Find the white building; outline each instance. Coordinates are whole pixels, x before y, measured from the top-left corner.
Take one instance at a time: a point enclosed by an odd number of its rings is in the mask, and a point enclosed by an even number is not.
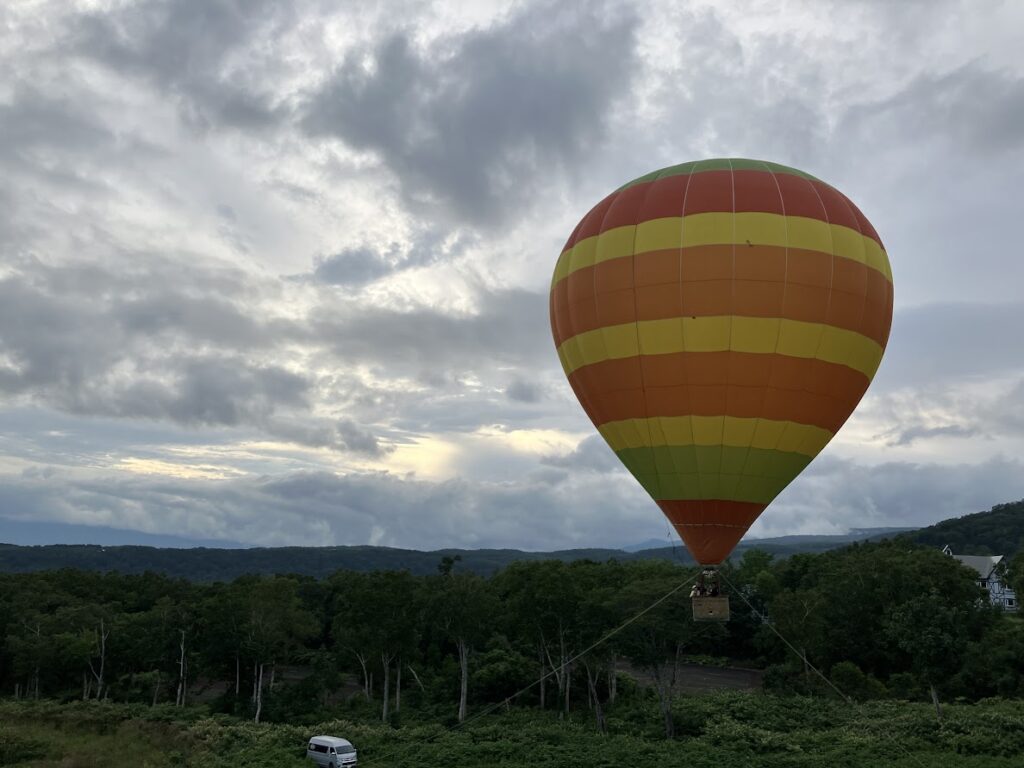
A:
[[[990,603],[1008,612],[1015,612],[1019,610],[1019,605],[1015,592],[1002,581],[1002,577],[997,567],[1002,560],[1004,556],[985,556],[955,555],[947,544],[943,549],[943,553],[955,558],[965,565],[973,569],[978,575],[977,584],[988,592]]]

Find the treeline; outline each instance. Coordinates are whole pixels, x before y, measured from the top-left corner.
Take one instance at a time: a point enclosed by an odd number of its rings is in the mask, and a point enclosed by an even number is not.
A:
[[[488,579],[461,571],[458,560],[446,557],[428,577],[395,570],[363,574],[341,570],[322,580],[299,576],[250,577],[206,585],[154,575],[98,574],[71,570],[0,576],[0,688],[6,696],[187,704],[196,696],[216,694],[213,707],[261,720],[294,721],[336,714],[339,707],[392,722],[398,717],[458,721],[485,704],[500,703],[532,684],[509,704],[569,712],[585,708],[603,729],[607,711],[647,695],[633,680],[638,676],[651,686],[668,737],[674,733],[671,697],[681,661],[688,657],[740,660],[765,668],[766,685],[777,690],[828,693],[811,668],[822,670],[843,693],[860,699],[889,697],[922,699],[1024,695],[1024,622],[995,612],[983,602],[972,571],[935,551],[886,542],[779,561],[753,550],[723,573],[734,589],[730,624],[694,624],[685,587],[602,643],[600,639],[684,582],[693,569],[665,562],[518,562]],[[798,658],[780,636],[805,656]]]
[[[115,571],[128,574],[159,573],[172,577],[204,582],[229,581],[243,575],[284,573],[324,578],[339,570],[369,572],[381,570],[405,571],[422,576],[434,573],[439,560],[444,557],[460,557],[460,569],[488,577],[516,562],[554,560],[569,562],[588,560],[602,562],[612,559],[626,561],[650,559],[692,563],[689,553],[680,545],[630,552],[612,549],[579,549],[548,552],[533,552],[510,549],[493,549],[421,551],[374,546],[291,547],[232,549],[201,548],[175,549],[140,546],[61,545],[27,546],[0,544],[0,572],[23,573],[66,568],[104,572]],[[802,552],[820,552],[844,546],[855,540],[884,535],[877,532],[858,537],[854,535],[792,536],[741,543],[735,554],[738,559],[746,549],[756,548],[781,556]]]

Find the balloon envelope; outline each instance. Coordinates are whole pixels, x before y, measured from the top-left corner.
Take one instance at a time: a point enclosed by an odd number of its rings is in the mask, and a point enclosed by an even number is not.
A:
[[[893,295],[891,267],[877,232],[854,204],[839,191],[801,171],[763,161],[717,158],[670,167],[629,182],[597,204],[576,226],[556,264],[550,298],[551,327],[562,366],[585,411],[622,462],[656,501],[700,564],[717,564],[724,560],[760,513],[828,443],[859,402],[880,363],[891,325]]]

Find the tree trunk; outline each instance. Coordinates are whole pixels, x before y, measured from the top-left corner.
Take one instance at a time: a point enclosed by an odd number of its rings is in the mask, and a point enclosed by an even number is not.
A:
[[[157,675],[152,701],[152,706],[156,706],[158,702],[160,688],[161,682],[161,674],[159,668],[157,671]]]
[[[469,671],[468,666],[469,649],[467,644],[461,637],[457,642],[460,670],[460,694],[458,714],[458,722],[464,722],[466,715]]]
[[[592,674],[590,665],[584,662],[590,696],[594,703],[595,717],[598,728],[601,733],[606,733],[607,729],[606,721],[596,685],[599,680],[599,669],[596,674]]]
[[[179,654],[179,677],[175,704],[177,708],[184,705],[185,666],[185,631],[180,629]]]
[[[21,683],[16,683],[15,686],[14,696],[15,700],[20,700],[21,687]]]
[[[236,699],[240,692],[240,657],[238,652],[236,650],[236,674],[235,689],[235,693]]]
[[[90,691],[90,684],[87,671],[83,669],[83,687],[82,700],[84,701],[88,699]]]
[[[381,652],[381,658],[384,675],[383,684],[382,715],[382,722],[387,723],[389,714],[390,673],[390,664],[391,658]]]
[[[934,684],[929,681],[929,688],[931,697],[935,708],[937,718],[940,722],[942,719],[942,713],[937,690]]]
[[[570,711],[571,681],[572,665],[570,664],[565,667],[564,676],[565,681],[564,688],[564,713],[567,718]]]
[[[254,660],[253,675],[253,686],[251,700],[254,705],[257,699],[258,668],[258,664]]]
[[[101,619],[98,633],[94,631],[94,636],[99,657],[99,670],[97,671],[90,658],[88,663],[97,684],[96,699],[99,700],[104,692],[105,659],[106,647],[106,641],[109,635],[109,631],[105,629],[105,621]]]
[[[411,665],[407,665],[407,667],[412,674],[417,684],[423,693],[425,691],[425,687],[422,683],[419,677],[414,668],[411,667]]]
[[[539,644],[538,648],[540,667],[540,676],[539,685],[540,689],[539,693],[540,699],[540,707],[543,711],[545,707],[546,681],[547,675],[547,670],[545,665],[543,644]]]
[[[401,692],[401,671],[402,667],[401,658],[400,656],[396,665],[395,703],[394,711],[397,713],[400,712]]]
[[[262,692],[263,684],[264,664],[260,663],[258,667],[256,695],[256,707],[254,721],[255,723],[259,723],[262,709]]]
[[[661,664],[657,663],[650,669],[655,681],[655,685],[663,718],[663,723],[666,739],[670,740],[674,738],[674,723],[671,708],[671,697],[675,679],[674,667],[672,677],[667,679],[667,672]]]
[[[611,657],[607,674],[609,694],[608,699],[609,705],[614,705],[617,693],[617,657],[613,654]]]

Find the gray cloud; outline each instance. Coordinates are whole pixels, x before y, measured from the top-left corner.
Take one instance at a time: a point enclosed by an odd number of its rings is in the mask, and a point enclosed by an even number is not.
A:
[[[368,248],[354,248],[344,250],[326,257],[316,259],[312,279],[326,284],[337,285],[358,286],[371,282],[392,272],[392,267],[384,261],[378,253]]]
[[[340,138],[352,147],[376,152],[396,177],[406,202],[416,207],[437,205],[459,219],[481,224],[503,219],[532,196],[538,173],[575,165],[602,136],[614,102],[629,84],[636,62],[633,50],[634,17],[598,7],[583,11],[547,3],[528,7],[495,27],[474,30],[438,43],[428,50],[418,50],[407,35],[398,33],[367,50],[352,53],[307,104],[302,126],[313,136]],[[370,69],[364,65],[367,56],[374,62]]]
[[[935,427],[915,426],[900,430],[887,444],[891,446],[907,446],[921,440],[939,437],[947,437],[962,438],[973,437],[979,433],[976,428],[953,424]]]
[[[543,389],[537,382],[533,382],[522,379],[516,379],[509,384],[505,391],[507,397],[513,401],[525,403],[535,403],[540,401],[543,397]]]
[[[19,261],[0,286],[0,394],[83,416],[159,420],[189,426],[247,427],[305,444],[380,456],[382,449],[372,434],[351,418],[333,422],[308,416],[314,400],[312,373],[297,373],[279,364],[274,351],[304,333],[294,322],[261,317],[257,307],[245,307],[242,302],[266,294],[267,288],[242,272],[210,263],[200,269],[137,256],[116,266],[90,262],[58,268],[32,259]]]
[[[496,545],[539,550],[580,546],[615,546],[665,535],[667,524],[656,506],[632,479],[620,473],[551,469],[511,484],[464,480],[432,482],[382,473],[338,475],[322,472],[302,472],[214,481],[118,476],[82,480],[59,472],[0,478],[0,507],[10,519],[89,524],[206,538],[223,538],[267,545],[368,543],[421,549]],[[836,531],[875,526],[922,526],[1024,496],[1024,468],[1019,462],[998,458],[978,464],[955,465],[896,463],[869,466],[834,458],[819,459],[764,513],[752,532],[754,536]]]
[[[389,421],[398,429],[471,431],[501,419],[520,423],[543,416],[528,409],[558,370],[547,327],[546,301],[542,295],[523,291],[483,291],[477,314],[453,315],[423,307],[407,312],[337,300],[327,295],[305,315],[283,320],[263,308],[276,299],[276,283],[212,262],[186,267],[160,259],[137,256],[57,267],[32,259],[18,261],[0,285],[0,392],[14,399],[84,416],[158,420],[194,427],[253,428],[296,443],[380,456],[389,450],[378,438]],[[470,387],[462,377],[475,373],[488,378],[495,364],[532,372],[528,386],[522,376],[511,400],[501,397],[501,382]],[[388,377],[406,376],[429,384],[428,391],[369,387],[348,371],[363,365]],[[310,415],[320,406],[346,414],[340,420]]]
[[[90,480],[71,479],[67,476],[0,478],[0,509],[9,510],[8,518],[101,525],[206,538],[221,538],[266,544],[377,544],[425,549],[452,546],[483,546],[496,542],[528,549],[549,549],[553,546],[592,546],[596,542],[632,541],[638,528],[657,534],[662,528],[657,508],[619,478],[589,479],[586,484],[526,482],[510,484],[457,480],[430,482],[380,473],[341,476],[320,472],[301,472],[268,477],[218,481],[113,477]]]
[[[757,535],[771,535],[778,532],[838,530],[843,531],[853,527],[898,526],[923,526],[945,519],[987,509],[995,504],[1024,497],[1024,466],[1019,461],[998,456],[976,464],[892,462],[870,465],[824,455],[815,461],[772,504],[763,515],[756,530]]]
[[[316,338],[322,340],[340,361],[367,361],[388,365],[392,372],[419,375],[433,371],[483,370],[502,363],[524,364],[539,361],[547,366],[557,362],[551,342],[546,295],[523,290],[507,289],[490,292],[481,291],[479,311],[472,315],[455,315],[424,308],[400,311],[379,307],[362,307],[357,310],[340,313],[328,306],[317,309],[311,318],[311,331]]]
[[[1019,329],[1024,328],[1024,303],[995,303],[963,302],[932,304],[899,310],[895,314],[889,343],[872,391],[885,390],[905,386],[921,386],[946,379],[982,376],[993,377],[1024,368],[1024,336]]]
[[[280,121],[283,109],[253,71],[229,66],[233,54],[240,49],[252,49],[261,38],[271,40],[295,22],[294,4],[256,0],[241,5],[229,0],[150,0],[103,11],[89,11],[72,20],[71,45],[79,55],[98,61],[120,74],[145,78],[179,99],[180,114],[186,123],[200,130],[227,125],[255,131]]]
[[[606,473],[607,472],[618,472],[623,470],[619,459],[600,435],[592,435],[582,440],[573,451],[565,455],[556,455],[546,456],[541,459],[541,463],[548,466],[577,471]]]
[[[1024,147],[1024,135],[1019,128],[1024,122],[1024,79],[1006,71],[991,70],[975,60],[944,74],[925,73],[917,77],[905,88],[890,98],[854,105],[844,115],[842,131],[847,140],[854,139],[864,144],[877,139],[879,134],[896,137],[911,135],[919,141],[939,138],[957,148],[957,154],[1006,158],[1005,154]]]

